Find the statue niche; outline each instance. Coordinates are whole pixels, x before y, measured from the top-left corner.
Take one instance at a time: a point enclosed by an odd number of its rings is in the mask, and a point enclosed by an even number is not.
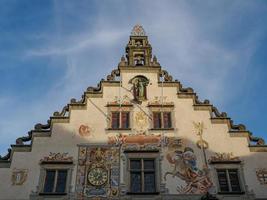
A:
[[[137,76],[135,77],[129,82],[133,84],[133,92],[134,100],[139,101],[143,101],[147,99],[147,86],[149,82],[149,81],[146,77],[142,76]]]

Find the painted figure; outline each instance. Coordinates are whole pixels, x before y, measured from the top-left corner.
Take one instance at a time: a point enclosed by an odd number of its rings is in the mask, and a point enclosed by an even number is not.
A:
[[[165,179],[166,181],[168,175],[172,175],[173,177],[177,177],[186,182],[186,186],[177,186],[177,190],[179,193],[188,194],[188,193],[195,194],[203,194],[207,192],[208,190],[212,185],[212,183],[208,177],[206,172],[203,170],[198,169],[197,164],[197,160],[193,150],[189,147],[185,147],[183,151],[179,150],[177,150],[170,152],[166,155],[166,159],[167,159],[169,163],[173,165],[173,171],[171,172],[166,172],[165,175]]]

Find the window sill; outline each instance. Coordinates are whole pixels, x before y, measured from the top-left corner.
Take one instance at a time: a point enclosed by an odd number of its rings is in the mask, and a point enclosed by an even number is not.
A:
[[[117,130],[125,131],[129,131],[132,129],[130,128],[108,128],[105,130],[112,131],[119,131]]]
[[[152,128],[149,130],[154,131],[164,131],[162,130],[168,131],[172,131],[175,129],[173,128]]]
[[[67,195],[67,193],[46,193],[42,192],[38,194],[41,196],[60,196]]]
[[[159,192],[147,192],[139,193],[131,192],[127,192],[127,195],[159,195]]]
[[[223,195],[241,195],[246,193],[241,191],[239,192],[218,192],[218,194]]]

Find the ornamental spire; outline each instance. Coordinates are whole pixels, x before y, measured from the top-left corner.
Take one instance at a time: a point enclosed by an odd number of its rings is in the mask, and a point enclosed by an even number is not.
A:
[[[146,36],[146,34],[142,26],[138,24],[134,26],[131,33],[131,36]]]

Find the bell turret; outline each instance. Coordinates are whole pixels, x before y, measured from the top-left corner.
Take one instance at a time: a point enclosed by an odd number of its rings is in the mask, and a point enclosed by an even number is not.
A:
[[[154,59],[152,63],[152,48],[150,44],[149,43],[148,38],[142,26],[140,25],[135,25],[131,33],[129,42],[127,46],[126,47],[126,54],[127,62],[128,66],[134,66],[138,67],[139,66],[145,66],[158,65],[158,64]]]

